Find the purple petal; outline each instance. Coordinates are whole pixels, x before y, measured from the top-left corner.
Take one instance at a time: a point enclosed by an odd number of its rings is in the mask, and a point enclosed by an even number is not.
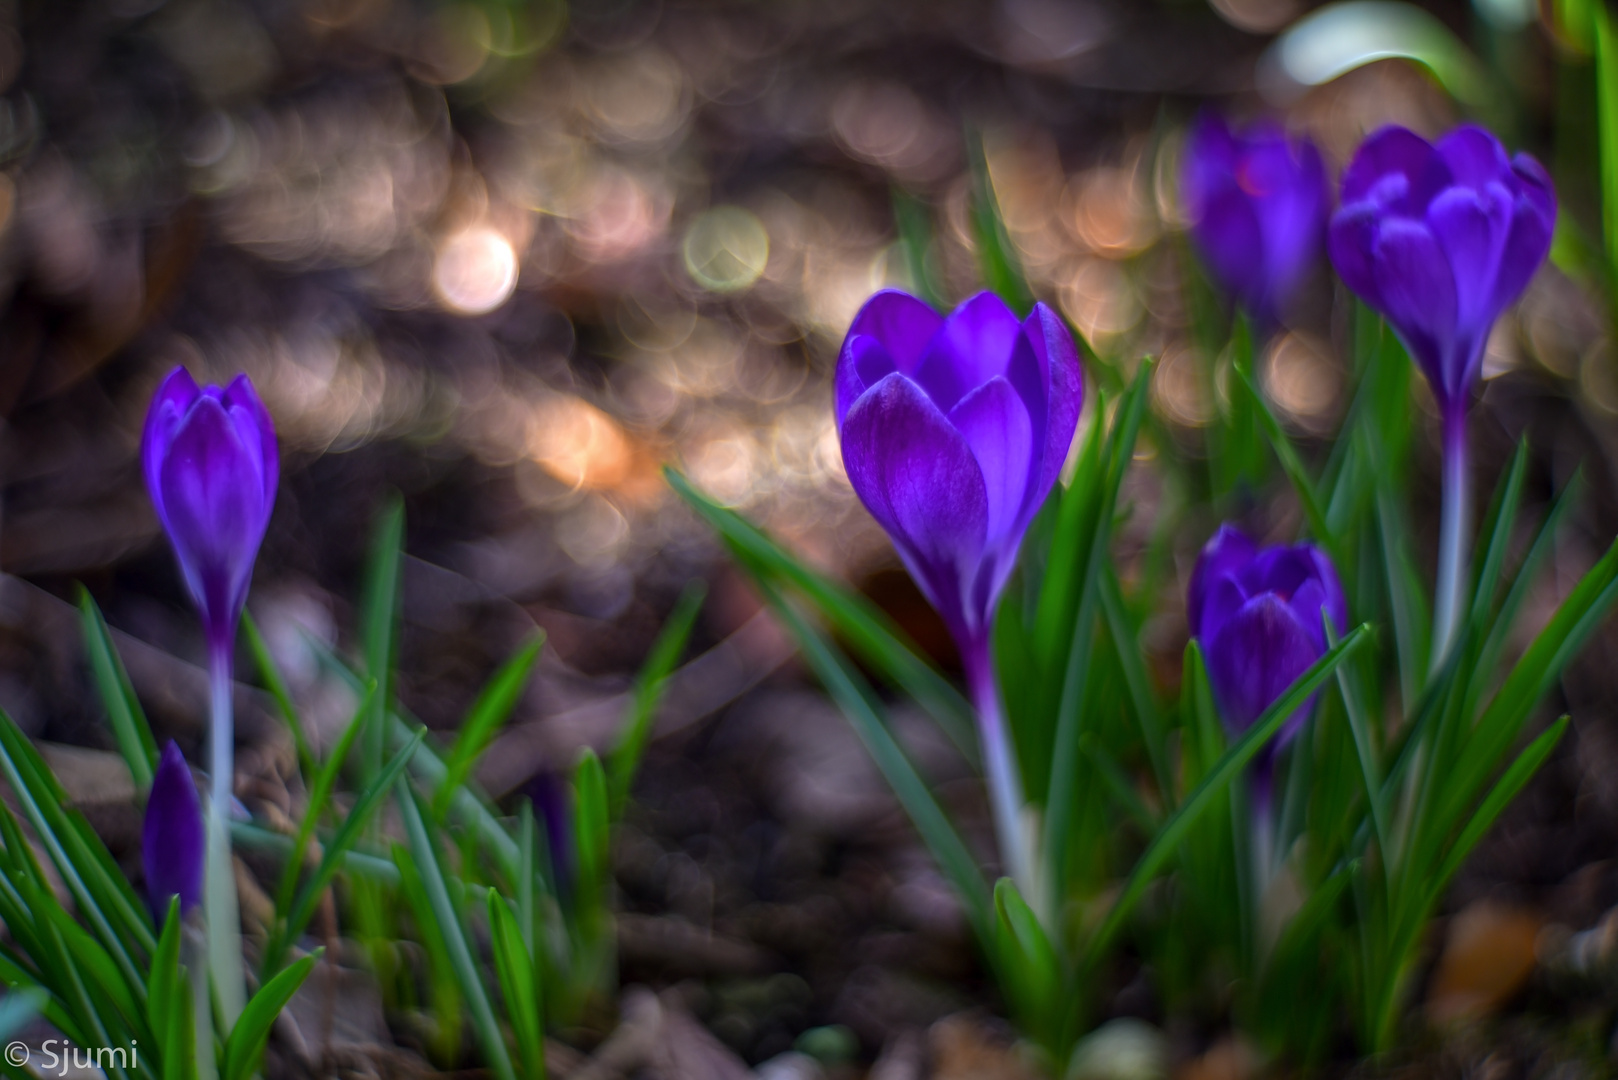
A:
[[[1248,197],[1238,189],[1232,188],[1210,197],[1200,219],[1192,223],[1191,236],[1213,275],[1226,290],[1248,305],[1263,297],[1265,281],[1264,242],[1260,222]]]
[[[986,544],[994,546],[1013,533],[1031,483],[1035,465],[1033,423],[1024,400],[1004,377],[996,377],[970,392],[950,411],[949,420],[965,439],[980,468],[987,496]]]
[[[989,501],[983,474],[965,439],[913,380],[895,372],[872,387],[851,407],[841,433],[845,468],[855,492],[888,534],[921,589],[956,631],[979,631],[988,611],[969,610],[964,598],[964,583],[977,571],[987,540]]]
[[[948,412],[971,390],[1006,372],[1020,329],[1020,322],[1004,301],[991,292],[981,292],[959,305],[944,321],[926,348],[913,376],[942,412]]]
[[[1428,207],[1427,222],[1452,270],[1457,300],[1457,320],[1461,323],[1490,325],[1499,311],[1492,306],[1494,287],[1505,246],[1510,234],[1513,203],[1511,193],[1498,182],[1491,182],[1480,188],[1454,187],[1439,194]]]
[[[845,422],[848,411],[861,394],[885,376],[899,370],[893,356],[877,338],[852,334],[846,338],[835,370],[834,381],[835,415],[839,427]]]
[[[1332,216],[1328,232],[1328,253],[1333,266],[1346,285],[1372,307],[1381,310],[1383,305],[1374,254],[1380,230],[1382,210],[1369,200],[1343,206]]]
[[[211,637],[230,639],[268,518],[260,446],[245,441],[218,399],[205,395],[197,400],[177,430],[159,467],[159,488],[172,544],[191,592],[203,613]]]
[[[1423,224],[1397,217],[1383,222],[1373,250],[1373,266],[1380,285],[1382,309],[1427,371],[1435,389],[1452,394],[1463,373],[1444,371],[1454,353],[1458,311],[1455,274],[1432,232]]]
[[[1186,210],[1193,221],[1203,217],[1208,200],[1217,192],[1230,186],[1238,163],[1238,145],[1225,119],[1214,111],[1203,111],[1192,124],[1182,156],[1181,191]]]
[[[1236,731],[1246,730],[1321,654],[1320,647],[1290,606],[1272,592],[1255,596],[1203,642],[1210,681],[1226,724]],[[1300,710],[1288,723],[1289,730],[1302,720],[1306,710]]]
[[[1499,180],[1509,173],[1511,166],[1503,146],[1493,134],[1478,126],[1468,124],[1455,129],[1436,142],[1434,149],[1446,165],[1453,184],[1477,189]]]
[[[154,396],[144,424],[141,453],[144,478],[160,520],[166,521],[162,503],[159,471],[162,458],[182,417],[201,393],[193,378],[184,367],[176,367],[165,379]]]
[[[1418,213],[1432,193],[1427,188],[1433,174],[1431,170],[1436,154],[1433,147],[1418,135],[1402,127],[1388,125],[1374,133],[1363,142],[1343,174],[1341,182],[1341,203],[1345,206],[1365,200],[1376,186],[1392,173],[1403,177],[1405,195],[1394,209],[1409,213]]]
[[[279,454],[273,419],[257,394],[248,376],[244,373],[238,375],[224,390],[223,401],[245,445],[257,445],[259,470],[263,481],[264,504],[266,508],[273,505],[279,478]]]
[[[1233,524],[1225,523],[1220,526],[1201,551],[1191,574],[1187,599],[1189,624],[1193,636],[1200,636],[1202,632],[1204,611],[1210,589],[1216,581],[1231,576],[1254,559],[1257,549],[1253,541]]]
[[[1494,311],[1502,311],[1518,298],[1547,256],[1552,242],[1557,210],[1555,195],[1549,180],[1535,160],[1520,154],[1512,166],[1519,180],[1519,192],[1513,205],[1510,233],[1502,253],[1491,304]]]
[[[850,324],[849,335],[867,335],[880,341],[894,359],[898,370],[913,375],[926,347],[943,322],[943,317],[929,305],[917,297],[897,289],[885,289],[871,295]]]
[[[202,810],[192,776],[177,745],[171,740],[162,753],[147,801],[142,830],[142,860],[148,897],[159,922],[163,919],[171,896],[179,895],[182,912],[189,911],[201,901],[205,844]]]
[[[1023,324],[1021,337],[1007,375],[1027,403],[1034,422],[1034,444],[1040,459],[1020,517],[1024,528],[1054,487],[1069,454],[1083,403],[1083,378],[1077,345],[1063,320],[1044,303],[1038,303]],[[1031,358],[1044,387],[1039,395],[1024,383],[1030,379],[1025,358]]]

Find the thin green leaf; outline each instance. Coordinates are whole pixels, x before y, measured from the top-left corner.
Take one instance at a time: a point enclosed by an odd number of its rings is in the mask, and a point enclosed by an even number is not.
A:
[[[895,623],[868,600],[808,568],[739,515],[705,497],[680,472],[666,467],[663,475],[672,488],[730,544],[754,576],[766,575],[799,591],[819,610],[861,659],[928,712],[969,762],[978,762],[975,712],[962,695],[924,659]]]
[[[316,768],[315,759],[302,728],[288,685],[254,620],[250,612],[243,611],[242,626],[250,653],[253,657],[261,678],[276,704],[278,713],[293,739],[301,773],[306,778],[314,775]]]
[[[546,1073],[543,1042],[541,990],[534,976],[533,959],[506,901],[495,890],[490,890],[487,899],[492,951],[507,1015],[515,1033],[520,1074],[525,1080],[545,1080]]]
[[[928,206],[903,189],[896,186],[892,189],[892,205],[896,229],[913,293],[936,310],[945,310],[947,305],[940,293],[930,261],[930,255],[933,245],[933,233]]]
[[[688,584],[660,633],[637,677],[629,713],[617,744],[606,761],[613,817],[621,815],[645,749],[651,737],[654,716],[666,682],[683,652],[706,596],[706,584],[699,579]]]
[[[313,915],[321,895],[343,864],[343,855],[355,843],[424,738],[425,730],[419,732],[386,764],[381,772],[354,804],[333,838],[326,846],[316,871],[299,891],[287,917],[266,945],[260,973],[265,977],[278,970],[286,949],[301,935]]]
[[[101,611],[86,588],[80,585],[78,589],[81,623],[93,675],[121,753],[130,769],[138,792],[143,793],[151,786],[157,755],[155,741],[120,657],[115,648]]]
[[[1171,858],[1199,817],[1304,702],[1327,680],[1353,649],[1367,637],[1371,628],[1361,624],[1330,649],[1293,683],[1213,766],[1198,785],[1165,822],[1135,866],[1113,906],[1086,947],[1083,971],[1090,972],[1107,950],[1151,882]],[[1188,649],[1198,648],[1193,640]]]
[[[273,1023],[315,967],[324,950],[318,949],[309,955],[297,960],[263,985],[248,1003],[232,1029],[225,1051],[225,1066],[221,1080],[248,1080],[258,1069]]]
[[[986,286],[998,295],[1021,316],[1032,308],[1033,297],[1003,219],[995,191],[981,134],[974,131],[967,135],[969,161],[972,183],[971,223],[980,273]]]
[[[520,699],[545,640],[541,631],[523,645],[487,682],[461,722],[457,736],[446,761],[445,775],[433,795],[432,810],[435,819],[442,821],[446,815],[454,793],[464,786],[473,768],[495,734],[506,721]]]
[[[608,869],[609,824],[610,818],[605,772],[599,759],[592,749],[586,747],[581,752],[573,774],[574,802],[572,820],[579,872],[580,892],[587,906],[602,903],[602,891]]]
[[[290,912],[299,875],[303,867],[308,845],[323,814],[344,763],[354,742],[372,716],[372,703],[378,686],[372,680],[367,685],[352,718],[314,779],[304,813],[295,837],[275,895],[275,910],[278,916],[284,916]]]
[[[785,600],[773,582],[759,574],[752,579],[768,605],[797,640],[807,662],[841,708],[917,828],[928,848],[964,903],[966,916],[986,948],[993,945],[989,890],[975,860],[884,721],[869,686],[796,609]]]
[[[398,802],[412,853],[430,904],[435,914],[488,1064],[498,1080],[516,1080],[512,1063],[464,932],[459,911],[452,902],[437,855],[407,780],[397,781]]]
[[[378,520],[366,571],[361,603],[360,632],[365,672],[379,687],[373,703],[373,720],[367,729],[370,733],[363,744],[363,774],[369,782],[381,768],[386,740],[386,713],[391,704],[399,618],[399,593],[404,523],[403,501],[396,491],[388,496]]]
[[[182,924],[178,895],[171,897],[157,949],[152,958],[147,987],[147,1015],[151,1030],[160,1036],[169,1031],[171,1024],[170,1010],[178,1008],[185,1011],[189,1006],[184,986],[180,979],[180,953]]]
[[[1283,471],[1299,497],[1310,532],[1325,547],[1334,554],[1338,553],[1337,537],[1331,529],[1314,483],[1291,441],[1252,380],[1249,372],[1237,370],[1237,374],[1254,408],[1254,414],[1269,442]]]

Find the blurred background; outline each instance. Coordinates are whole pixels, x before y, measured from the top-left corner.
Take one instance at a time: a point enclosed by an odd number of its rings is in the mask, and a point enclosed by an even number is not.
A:
[[[112,746],[79,650],[71,587],[84,582],[104,608],[159,733],[201,746],[202,641],[141,482],[135,451],[150,393],[176,364],[211,382],[248,372],[278,423],[285,475],[249,605],[325,740],[349,706],[321,671],[310,638],[348,649],[371,521],[394,490],[408,508],[400,701],[433,728],[451,729],[484,678],[536,626],[549,635],[538,678],[481,770],[497,797],[615,730],[630,678],[683,584],[699,576],[712,586],[694,650],[674,681],[636,810],[618,843],[626,978],[698,979],[708,1025],[745,1058],[761,1061],[811,1032],[865,1057],[987,995],[953,901],[836,711],[806,681],[713,539],[663,485],[665,463],[885,606],[947,666],[948,643],[845,481],[830,406],[829,377],[849,318],[876,287],[926,285],[952,301],[980,288],[969,220],[974,159],[981,161],[1028,279],[1120,372],[1153,355],[1156,432],[1194,454],[1213,412],[1196,367],[1175,179],[1179,131],[1199,107],[1279,116],[1320,143],[1334,174],[1366,131],[1393,121],[1432,136],[1473,115],[1554,170],[1565,210],[1554,259],[1491,340],[1478,428],[1486,474],[1527,433],[1542,496],[1582,465],[1595,495],[1567,545],[1567,581],[1618,526],[1610,466],[1618,444],[1618,379],[1600,251],[1593,68],[1535,0],[1315,4],[1306,0],[780,0],[463,0],[5,0],[0,23],[0,703],[37,737],[85,748]],[[1544,919],[1589,926],[1618,896],[1607,862],[1618,812],[1618,734],[1600,706],[1510,822],[1462,892],[1538,903]],[[1324,265],[1262,363],[1265,388],[1299,440],[1325,445],[1346,407],[1342,314]],[[285,810],[292,749],[256,694],[243,688],[239,794],[259,814]],[[970,821],[979,795],[944,743],[915,717],[910,743]],[[115,800],[93,760],[55,751],[87,804]],[[1133,490],[1142,535],[1165,499],[1146,451]],[[1591,702],[1618,702],[1614,673],[1587,663],[1569,682]],[[1181,613],[1164,610],[1150,644],[1174,667],[1186,632]],[[1150,1011],[1148,988],[1123,991],[1114,1013]],[[926,223],[926,251],[901,245],[900,220]],[[1184,570],[1212,522],[1179,545]],[[1269,520],[1283,534],[1296,510],[1281,502]]]

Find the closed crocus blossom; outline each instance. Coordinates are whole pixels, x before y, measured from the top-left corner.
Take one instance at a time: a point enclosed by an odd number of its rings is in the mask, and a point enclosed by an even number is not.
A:
[[[1204,548],[1193,571],[1188,596],[1188,617],[1193,636],[1199,640],[1221,717],[1233,734],[1240,734],[1255,722],[1328,648],[1321,612],[1331,617],[1335,633],[1343,633],[1347,624],[1346,599],[1330,558],[1310,543],[1259,549],[1243,532],[1228,524],[1222,526]],[[1313,706],[1305,703],[1287,722],[1273,745],[1278,746],[1295,735]]]
[[[268,523],[278,483],[279,465],[273,422],[244,374],[225,387],[200,388],[184,368],[176,368],[163,382],[150,407],[144,430],[142,460],[148,490],[159,518],[169,537],[188,588],[201,613],[213,648],[228,648],[243,607],[254,562]]]
[[[1021,830],[1022,797],[993,675],[988,637],[995,604],[1013,568],[1024,533],[1058,478],[1073,438],[1082,402],[1082,380],[1075,342],[1060,319],[1041,303],[1022,321],[998,297],[985,291],[967,300],[946,317],[912,295],[889,289],[875,294],[854,318],[840,354],[835,377],[835,407],[846,471],[855,492],[887,533],[918,586],[946,621],[960,648],[977,710],[986,770],[1004,860],[1026,895],[1032,895],[1031,854]]]
[[[854,490],[892,539],[902,560],[963,647],[985,638],[994,605],[1012,569],[1023,534],[1057,479],[1073,437],[1082,401],[1082,383],[1075,344],[1059,317],[1041,303],[1022,321],[994,293],[979,293],[944,318],[922,301],[896,289],[876,293],[855,317],[841,351],[836,372],[836,413],[846,470]]]
[[[1271,326],[1303,277],[1319,257],[1323,245],[1328,204],[1328,189],[1321,154],[1309,139],[1290,137],[1275,123],[1259,122],[1237,133],[1216,113],[1206,112],[1195,121],[1185,145],[1181,179],[1182,197],[1195,247],[1217,282],[1260,323]]]
[[[188,913],[201,901],[203,889],[205,838],[202,808],[190,771],[177,745],[171,740],[164,749],[154,776],[145,811],[142,834],[142,862],[149,901],[159,921],[164,918],[171,897],[179,895],[182,914]]]
[[[142,463],[149,494],[173,548],[188,589],[201,615],[209,647],[211,703],[209,753],[211,786],[206,818],[205,903],[208,938],[208,965],[228,1030],[246,1002],[239,936],[240,921],[226,825],[233,775],[232,653],[236,628],[244,606],[254,563],[268,524],[278,483],[279,461],[273,422],[244,374],[225,387],[199,387],[182,367],[167,376],[150,406],[143,436]]]
[[[1466,560],[1467,482],[1466,411],[1492,327],[1502,311],[1520,295],[1549,251],[1558,206],[1550,179],[1538,162],[1524,153],[1510,158],[1499,141],[1483,128],[1464,125],[1432,144],[1402,127],[1384,127],[1365,141],[1342,176],[1341,207],[1333,217],[1329,234],[1330,256],[1343,281],[1393,326],[1428,379],[1442,414],[1444,430],[1444,499],[1434,637],[1435,663],[1446,656],[1459,625],[1460,585]]]

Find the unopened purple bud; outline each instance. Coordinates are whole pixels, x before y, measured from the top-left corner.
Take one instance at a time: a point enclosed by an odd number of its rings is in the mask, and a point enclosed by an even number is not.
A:
[[[1209,677],[1223,721],[1234,734],[1245,731],[1328,649],[1322,620],[1323,609],[1339,634],[1347,625],[1346,599],[1332,563],[1324,553],[1309,543],[1260,549],[1244,534],[1229,524],[1222,526],[1204,548],[1193,571],[1187,602],[1191,631],[1202,647]],[[1293,737],[1314,707],[1313,697],[1287,721],[1275,746]]]
[[[1341,206],[1330,222],[1329,245],[1332,261],[1345,283],[1391,323],[1423,370],[1446,417],[1464,410],[1495,320],[1523,291],[1549,251],[1558,205],[1550,178],[1537,160],[1523,153],[1509,159],[1500,141],[1481,127],[1469,125],[1454,130],[1434,144],[1399,126],[1384,127],[1364,141],[1342,176]]]
[[[1076,346],[1061,318],[1041,303],[1022,321],[993,293],[979,293],[943,317],[918,298],[895,289],[876,293],[855,316],[841,350],[835,375],[835,407],[846,471],[856,494],[887,533],[913,578],[964,647],[983,639],[1027,528],[1054,485],[1068,453],[1082,404],[1083,386]]]
[[[158,516],[169,537],[188,588],[201,613],[210,643],[216,649],[228,648],[245,601],[254,562],[273,506],[280,471],[273,421],[244,374],[226,386],[199,388],[186,369],[178,368],[162,383],[150,407],[143,434],[142,461],[147,487]]]
[[[524,784],[523,791],[529,798],[539,825],[543,828],[557,893],[566,901],[572,898],[576,876],[576,855],[574,851],[570,788],[565,779],[555,771],[543,766]]]
[[[142,831],[142,859],[148,897],[157,918],[162,919],[172,896],[179,895],[182,913],[189,912],[202,898],[205,849],[204,823],[200,801],[189,769],[176,743],[170,741],[163,751],[148,798]]]
[[[1236,133],[1218,113],[1204,112],[1194,123],[1185,146],[1180,185],[1193,241],[1210,272],[1232,297],[1262,323],[1275,324],[1281,309],[1320,254],[1329,206],[1325,169],[1318,149],[1307,138],[1291,138],[1275,123],[1261,122]]]

